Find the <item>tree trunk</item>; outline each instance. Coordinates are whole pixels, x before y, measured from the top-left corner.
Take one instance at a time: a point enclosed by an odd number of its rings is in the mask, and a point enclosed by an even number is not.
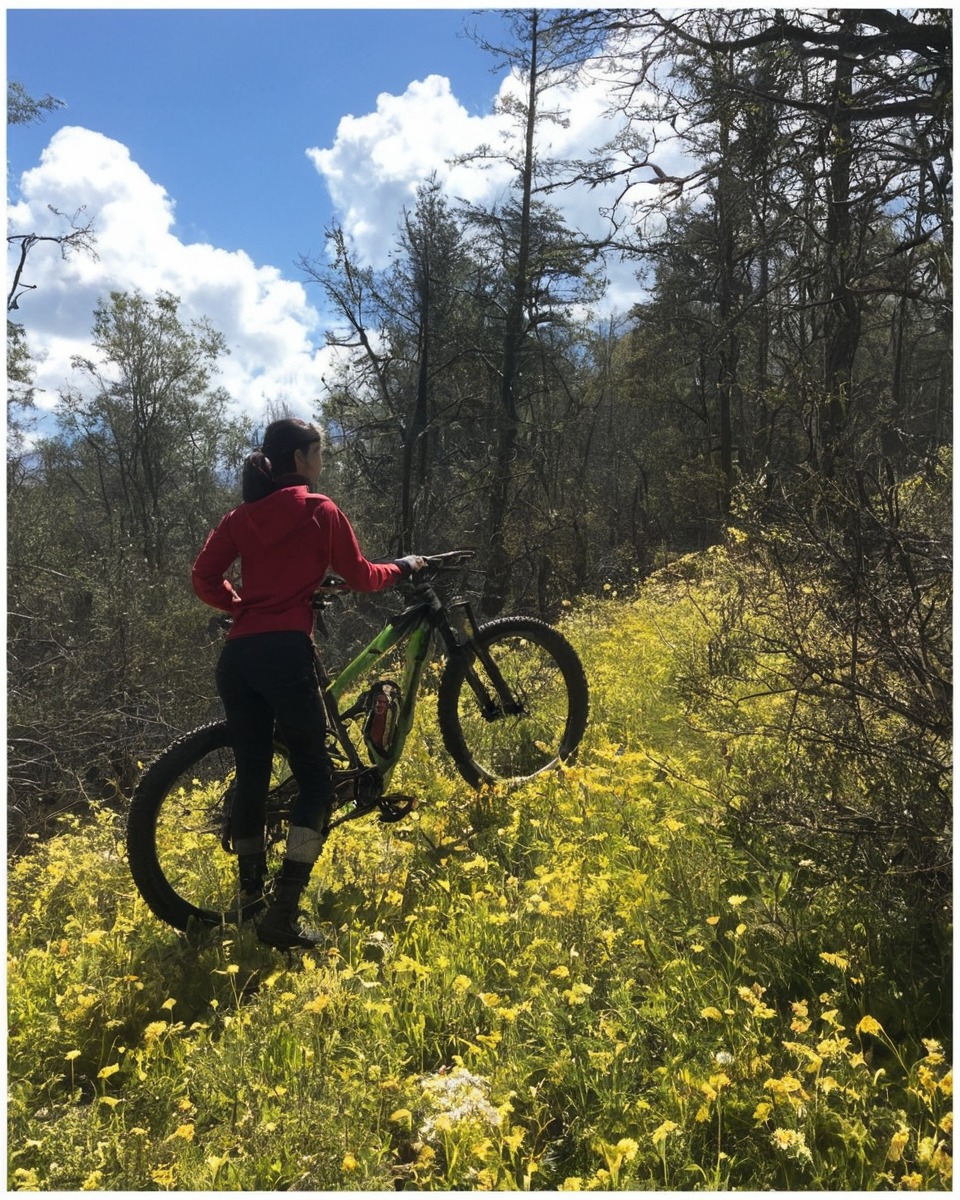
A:
[[[500,422],[487,520],[489,535],[484,589],[481,605],[486,614],[495,615],[503,609],[510,589],[512,566],[506,544],[505,530],[519,429],[516,387],[523,334],[524,307],[527,299],[530,250],[530,227],[538,80],[538,12],[533,9],[530,19],[530,61],[523,166],[521,176],[521,216],[517,254],[510,300],[506,316],[500,384]]]
[[[852,126],[848,113],[853,96],[854,58],[842,54],[838,56],[832,97],[833,119],[827,134],[831,152],[828,181],[829,188],[826,225],[827,281],[828,292],[825,313],[825,349],[824,380],[826,393],[824,417],[821,427],[821,470],[831,476],[848,421],[852,394],[853,370],[861,333],[861,305],[851,286],[855,255],[851,209]],[[850,33],[855,31],[856,17],[851,15],[843,24]]]

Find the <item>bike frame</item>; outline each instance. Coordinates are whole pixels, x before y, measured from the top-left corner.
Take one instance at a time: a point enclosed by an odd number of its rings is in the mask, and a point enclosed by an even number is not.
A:
[[[318,653],[317,661],[320,684],[329,724],[350,764],[348,771],[335,771],[335,782],[341,784],[358,778],[369,769],[363,761],[341,715],[340,706],[343,697],[385,656],[406,640],[405,659],[400,683],[401,703],[389,751],[383,755],[367,741],[366,747],[375,771],[384,787],[401,756],[413,723],[423,670],[430,656],[433,631],[440,632],[449,654],[462,653],[462,648],[439,599],[428,584],[416,589],[422,598],[388,621],[378,635],[331,680]]]

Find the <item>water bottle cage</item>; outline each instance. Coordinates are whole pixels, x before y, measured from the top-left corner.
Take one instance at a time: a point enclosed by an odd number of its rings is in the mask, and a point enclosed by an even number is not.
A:
[[[363,727],[363,736],[369,747],[380,755],[386,755],[390,749],[400,710],[401,691],[398,685],[389,679],[375,682],[365,697],[366,716]]]

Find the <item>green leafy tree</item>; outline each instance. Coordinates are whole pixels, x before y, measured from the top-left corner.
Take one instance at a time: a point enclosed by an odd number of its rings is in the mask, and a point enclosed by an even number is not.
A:
[[[478,298],[482,290],[474,257],[464,246],[463,222],[450,210],[434,179],[420,187],[415,208],[403,214],[390,267],[381,273],[357,266],[341,229],[330,230],[328,238],[333,251],[332,263],[302,262],[308,277],[322,285],[338,318],[338,327],[328,333],[328,342],[343,350],[341,373],[330,386],[324,410],[333,445],[331,470],[344,466],[337,495],[359,507],[383,544],[402,551],[438,545],[457,524],[464,479],[470,469],[461,453],[462,432],[472,410],[479,350]]]
[[[509,66],[520,82],[519,90],[501,100],[501,109],[515,121],[512,135],[501,148],[482,147],[465,158],[474,161],[505,160],[515,172],[511,197],[500,209],[472,211],[471,220],[502,267],[498,300],[501,307],[499,360],[497,364],[495,447],[489,477],[485,520],[486,540],[483,609],[491,615],[501,611],[511,593],[514,569],[522,556],[511,543],[510,530],[518,461],[524,457],[531,428],[529,402],[535,369],[527,374],[529,365],[542,357],[549,343],[543,331],[558,320],[565,306],[587,299],[588,262],[599,252],[587,239],[566,228],[542,198],[555,176],[555,166],[538,155],[538,133],[543,123],[563,123],[565,115],[547,106],[549,90],[571,78],[578,63],[548,16],[535,8],[507,13],[508,42],[499,46],[481,40],[481,47],[495,56],[500,67]]]
[[[49,94],[39,99],[32,97],[19,81],[9,80],[7,86],[7,124],[12,125],[25,125],[37,123],[47,114],[66,107],[65,102]]]
[[[205,319],[186,325],[179,316],[179,299],[165,292],[150,300],[139,293],[114,293],[96,309],[93,331],[94,357],[73,359],[79,382],[62,391],[58,415],[60,434],[56,448],[70,480],[116,554],[132,554],[158,574],[168,570],[179,553],[196,546],[223,495],[224,469],[237,461],[247,429],[227,416],[227,394],[211,383],[213,368],[227,349],[224,339]]]
[[[45,812],[86,794],[110,798],[132,786],[138,761],[171,737],[171,729],[188,727],[210,713],[213,641],[190,588],[189,567],[207,532],[236,498],[235,478],[250,429],[227,412],[227,394],[212,385],[212,374],[225,345],[207,321],[182,322],[176,297],[116,293],[97,307],[93,335],[94,357],[75,362],[79,382],[63,391],[54,435],[37,442],[33,475],[8,501],[9,780],[14,824],[19,829],[38,823]]]

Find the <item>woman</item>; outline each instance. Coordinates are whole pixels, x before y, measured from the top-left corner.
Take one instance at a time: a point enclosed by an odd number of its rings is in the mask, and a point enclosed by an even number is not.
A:
[[[315,492],[321,468],[321,433],[316,427],[294,418],[270,423],[261,448],[246,459],[242,479],[243,504],[227,514],[208,538],[192,569],[193,588],[201,600],[232,615],[232,625],[216,671],[216,685],[224,706],[237,766],[231,835],[238,858],[241,915],[261,908],[265,872],[265,810],[273,753],[274,723],[280,729],[300,792],[291,812],[286,851],[269,907],[257,923],[258,936],[265,944],[283,948],[318,945],[320,937],[299,927],[299,902],[327,834],[333,794],[331,765],[326,748],[324,713],[314,669],[312,597],[329,568],[355,590],[371,592],[386,588],[426,565],[415,555],[378,565],[365,560],[347,518],[330,499]],[[242,582],[238,592],[225,576],[239,557]]]

